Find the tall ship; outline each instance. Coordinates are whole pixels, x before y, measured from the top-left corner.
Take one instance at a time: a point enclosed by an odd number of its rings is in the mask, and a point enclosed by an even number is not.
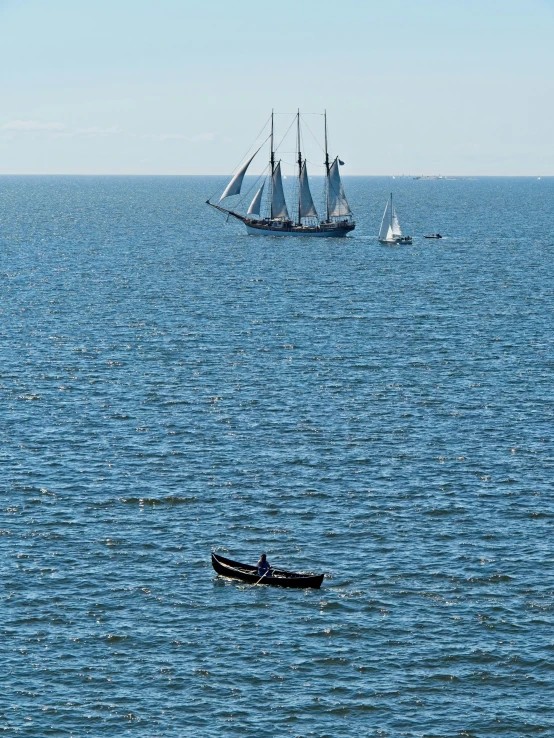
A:
[[[273,111],[269,120],[270,134],[257,150],[235,173],[216,203],[208,199],[206,203],[217,210],[244,223],[248,234],[264,236],[291,236],[344,237],[356,227],[342,184],[339,168],[343,163],[337,155],[332,161],[328,153],[327,116],[324,112],[324,204],[322,213],[318,213],[310,188],[306,159],[302,154],[301,116],[299,110],[296,116],[296,142],[295,187],[289,188],[292,192],[287,205],[283,183],[282,162],[276,155]],[[238,212],[250,201],[240,194],[244,178],[251,163],[269,139],[269,165],[258,181],[258,186],[245,214]],[[229,198],[238,198],[233,205],[226,207]]]

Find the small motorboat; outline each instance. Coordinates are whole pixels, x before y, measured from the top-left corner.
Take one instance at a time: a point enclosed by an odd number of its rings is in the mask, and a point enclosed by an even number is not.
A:
[[[424,235],[424,238],[431,239],[442,239],[442,235],[438,233],[436,234],[434,234]]]
[[[224,557],[212,552],[212,566],[218,575],[247,582],[251,584],[262,584],[293,588],[320,588],[325,574],[318,574],[288,571],[274,568],[270,569],[266,575],[260,576],[256,566],[241,563]]]

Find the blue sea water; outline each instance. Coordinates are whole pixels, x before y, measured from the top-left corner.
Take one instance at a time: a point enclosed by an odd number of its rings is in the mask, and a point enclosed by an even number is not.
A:
[[[463,737],[554,735],[553,428],[554,179],[392,180],[386,177],[344,179],[359,227],[345,240],[251,238],[202,204],[223,180],[205,177],[0,177],[0,656],[0,729],[8,736],[267,737],[395,736]],[[328,573],[321,590],[291,591],[217,579],[210,564],[210,550],[253,563],[264,550],[273,565]],[[380,217],[392,188],[404,230],[414,234],[413,246],[387,247],[376,242]],[[421,235],[441,231],[443,241],[427,241]]]

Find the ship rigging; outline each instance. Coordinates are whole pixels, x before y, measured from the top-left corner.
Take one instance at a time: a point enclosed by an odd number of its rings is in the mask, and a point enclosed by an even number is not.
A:
[[[212,202],[210,197],[206,203],[217,210],[244,223],[249,235],[343,237],[356,228],[352,212],[346,198],[338,167],[343,164],[337,155],[331,162],[328,151],[327,116],[324,112],[325,170],[324,217],[320,216],[315,205],[310,188],[306,159],[302,154],[301,119],[300,111],[296,113],[297,201],[293,209],[294,217],[290,216],[284,191],[281,160],[276,160],[274,114],[272,110],[269,135],[270,153],[267,174],[255,194],[245,214],[238,212],[240,202],[228,208],[221,204],[229,198],[239,196],[247,170],[264,144],[239,168],[230,181],[217,202]],[[267,194],[264,199],[264,190]]]

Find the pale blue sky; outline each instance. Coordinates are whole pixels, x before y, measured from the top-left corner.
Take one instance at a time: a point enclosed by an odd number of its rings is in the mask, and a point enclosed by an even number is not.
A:
[[[231,171],[274,107],[278,111],[328,111],[333,151],[347,162],[343,174],[554,175],[553,121],[554,117],[554,0],[339,0],[285,0],[269,3],[252,2],[165,0],[0,0],[0,173],[72,173],[219,174]]]

